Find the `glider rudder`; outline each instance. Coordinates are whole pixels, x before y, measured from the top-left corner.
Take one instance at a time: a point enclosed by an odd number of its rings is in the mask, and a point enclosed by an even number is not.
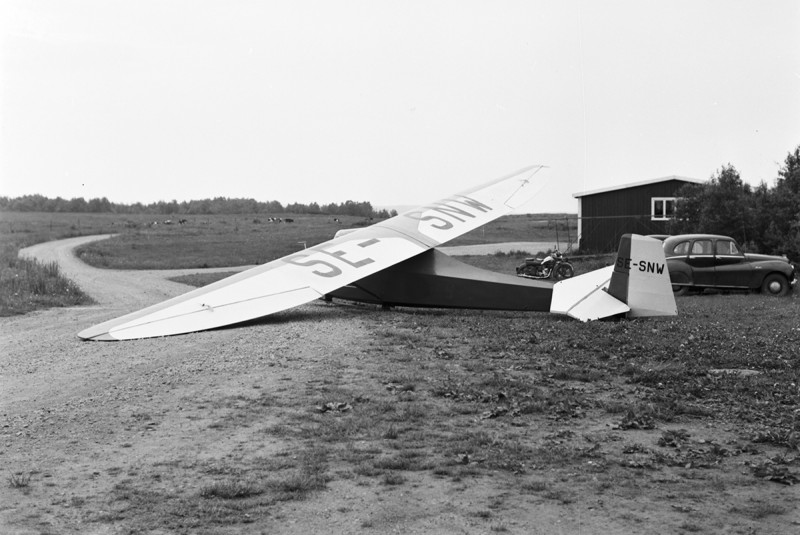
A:
[[[671,286],[670,279],[662,242],[656,239],[634,234],[624,234],[621,240],[608,290],[610,295],[630,306],[627,317],[677,316],[677,308]]]

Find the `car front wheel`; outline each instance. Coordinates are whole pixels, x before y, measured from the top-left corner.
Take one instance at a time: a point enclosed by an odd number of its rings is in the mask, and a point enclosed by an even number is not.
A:
[[[784,296],[788,293],[789,289],[788,281],[781,274],[774,273],[767,276],[764,280],[761,289],[762,293],[774,296]]]

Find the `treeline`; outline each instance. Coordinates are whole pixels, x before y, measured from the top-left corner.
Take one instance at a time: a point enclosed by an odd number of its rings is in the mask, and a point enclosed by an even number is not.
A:
[[[800,145],[788,154],[772,187],[763,182],[756,189],[743,182],[737,170],[731,165],[723,166],[707,183],[698,185],[690,184],[681,188],[677,195],[681,200],[676,205],[676,219],[672,233],[689,233],[698,232],[720,234],[733,237],[749,251],[771,254],[784,254],[794,261],[800,261]]]
[[[317,204],[292,203],[285,206],[277,201],[264,202],[253,199],[219,197],[215,198],[179,202],[175,200],[168,202],[163,201],[147,204],[138,203],[130,204],[111,203],[106,197],[86,200],[82,197],[74,198],[68,200],[60,197],[50,198],[37,194],[14,198],[0,197],[0,210],[23,212],[61,212],[178,215],[239,214],[279,214],[283,213],[302,214],[325,214],[334,215],[384,218],[396,215],[396,211],[375,210],[369,202],[358,202],[349,200],[343,203]]]

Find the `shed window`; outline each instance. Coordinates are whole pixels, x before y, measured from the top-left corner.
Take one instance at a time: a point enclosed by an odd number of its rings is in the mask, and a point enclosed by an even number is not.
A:
[[[651,199],[651,220],[669,220],[675,216],[675,208],[676,198],[672,197],[671,198],[661,197],[655,197]]]

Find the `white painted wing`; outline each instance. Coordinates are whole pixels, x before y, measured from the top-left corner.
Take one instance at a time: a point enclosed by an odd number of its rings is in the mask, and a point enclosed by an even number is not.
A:
[[[531,199],[544,186],[541,177],[535,183],[530,179],[543,168],[535,165],[479,187],[405,213],[390,219],[249,270],[167,301],[86,329],[78,334],[79,338],[95,340],[118,340],[164,336],[216,328],[262,317],[306,303],[346,285],[396,264],[481,226],[507,213]]]

